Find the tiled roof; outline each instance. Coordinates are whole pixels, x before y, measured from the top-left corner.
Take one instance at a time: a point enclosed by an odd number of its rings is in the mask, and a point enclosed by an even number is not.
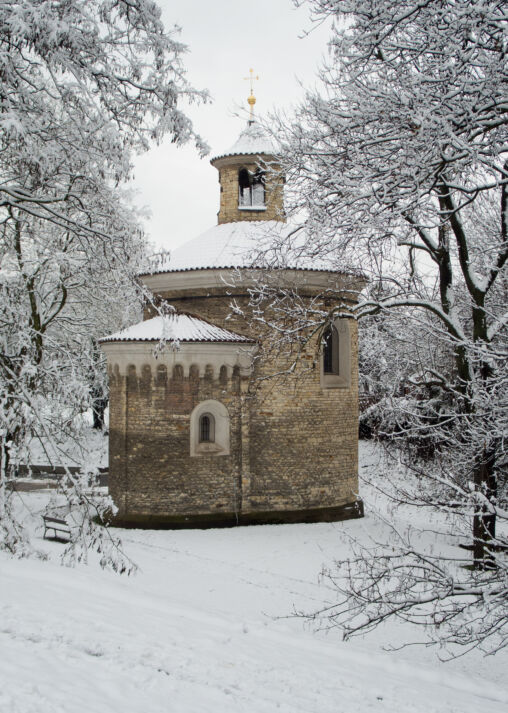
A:
[[[166,316],[160,316],[149,319],[100,340],[101,343],[107,342],[130,341],[159,341],[163,340],[171,342],[208,342],[231,343],[255,343],[252,339],[235,333],[190,315],[174,313]]]

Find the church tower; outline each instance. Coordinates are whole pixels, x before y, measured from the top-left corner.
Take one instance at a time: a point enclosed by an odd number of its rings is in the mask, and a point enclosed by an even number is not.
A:
[[[228,151],[213,158],[210,163],[219,171],[220,195],[220,206],[218,216],[218,224],[241,221],[274,220],[284,221],[283,200],[283,182],[280,172],[280,168],[275,159],[276,147],[274,143],[255,119],[254,108],[256,101],[253,91],[253,80],[255,79],[252,68],[250,72],[251,91],[248,99],[250,114],[246,127]]]
[[[360,276],[321,265],[310,265],[294,260],[274,270],[259,253],[260,241],[272,238],[280,241],[289,231],[283,212],[283,183],[276,160],[276,146],[252,115],[234,145],[210,161],[219,172],[220,202],[217,225],[173,252],[168,264],[140,277],[157,302],[166,304],[165,317],[148,306],[142,323],[102,340],[101,345],[107,356],[110,382],[110,492],[118,509],[117,523],[179,527],[266,522],[289,522],[345,519],[362,515],[362,504],[358,496],[358,385],[356,321],[345,318],[337,319],[321,333],[311,336],[303,348],[294,367],[288,352],[274,348],[276,335],[270,328],[272,306],[253,300],[260,277],[298,292],[300,298],[329,312],[335,303],[352,304],[364,283]],[[291,373],[281,382],[272,378],[287,371]]]
[[[251,119],[233,146],[224,154],[213,158],[211,163],[219,171],[220,195],[220,206],[218,216],[218,224],[241,221],[274,220],[284,221],[283,202],[283,185],[279,167],[274,157],[275,148],[269,138],[255,120]]]

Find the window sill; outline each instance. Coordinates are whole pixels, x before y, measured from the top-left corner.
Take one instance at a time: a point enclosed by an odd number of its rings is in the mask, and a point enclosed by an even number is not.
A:
[[[228,454],[225,448],[219,444],[215,442],[202,442],[197,444],[195,448],[195,455],[226,455]]]
[[[239,205],[237,210],[249,211],[253,212],[252,211],[256,212],[258,211],[262,212],[267,210],[266,206],[245,206]]]
[[[321,373],[321,386],[323,389],[346,388],[350,388],[350,379],[347,379],[346,377],[335,374],[328,374]]]

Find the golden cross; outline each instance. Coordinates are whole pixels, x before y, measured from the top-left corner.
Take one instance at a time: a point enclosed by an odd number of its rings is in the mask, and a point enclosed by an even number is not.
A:
[[[250,108],[250,115],[249,120],[252,121],[254,120],[254,106],[256,102],[256,99],[253,93],[253,84],[254,80],[259,80],[259,75],[254,76],[254,71],[251,67],[249,70],[250,76],[243,79],[249,81],[250,81],[250,95],[247,100],[249,104]]]

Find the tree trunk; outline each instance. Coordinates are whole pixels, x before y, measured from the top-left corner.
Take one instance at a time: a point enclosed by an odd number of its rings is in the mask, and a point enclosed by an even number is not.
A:
[[[92,403],[93,419],[93,428],[98,430],[102,430],[104,426],[104,416],[106,408],[108,403],[108,399],[104,398],[99,398],[97,399],[93,399]]]
[[[475,569],[493,569],[496,565],[492,550],[492,541],[495,537],[496,531],[496,514],[489,509],[486,503],[494,504],[497,496],[497,481],[494,468],[495,462],[495,447],[488,450],[484,447],[483,452],[475,466],[474,477],[475,490],[482,495],[476,504],[473,522],[473,556]]]

